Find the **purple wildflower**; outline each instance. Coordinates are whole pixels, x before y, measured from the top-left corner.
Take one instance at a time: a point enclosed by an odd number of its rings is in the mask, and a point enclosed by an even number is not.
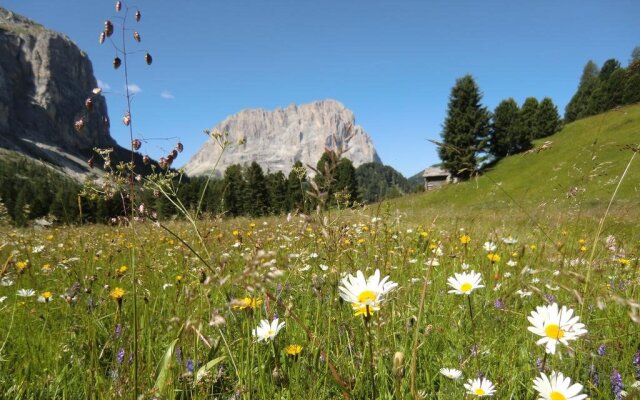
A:
[[[615,400],[619,400],[623,399],[622,394],[624,386],[622,382],[622,378],[620,373],[615,369],[614,369],[611,374],[610,380],[611,380],[612,393],[614,394],[615,398]]]
[[[118,339],[120,337],[121,333],[121,324],[117,324],[115,330],[115,338]]]
[[[554,295],[550,294],[545,294],[544,296],[547,301],[551,304],[556,302],[556,297]]]
[[[175,356],[177,363],[181,363],[182,358],[182,352],[181,347],[177,346],[175,350]]]
[[[603,356],[606,354],[606,346],[603,344],[602,344],[598,347],[597,352],[597,354],[602,357]]]
[[[186,362],[186,366],[187,370],[189,373],[193,373],[194,369],[194,363],[192,359],[188,359]]]
[[[124,348],[120,348],[117,353],[116,356],[116,360],[118,364],[121,364],[123,362],[125,354]]]
[[[494,303],[495,308],[499,310],[505,309],[504,308],[504,303],[502,299],[496,299]]]
[[[592,384],[597,387],[600,383],[600,379],[599,374],[594,364],[591,364],[589,372],[589,379]]]

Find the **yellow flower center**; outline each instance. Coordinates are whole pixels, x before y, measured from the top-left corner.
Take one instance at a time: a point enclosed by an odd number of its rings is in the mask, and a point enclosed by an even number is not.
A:
[[[484,390],[482,388],[478,388],[474,390],[474,393],[478,396],[482,396],[486,394]]]
[[[363,304],[369,304],[375,302],[376,298],[376,294],[372,291],[369,290],[365,290],[358,295],[358,301]]]
[[[566,400],[566,398],[562,393],[555,391],[554,391],[550,393],[550,400]]]
[[[52,292],[48,291],[46,291],[42,293],[42,297],[47,300],[51,298],[52,296]]]
[[[473,285],[471,283],[465,282],[467,283],[462,284],[460,288],[460,291],[464,293],[468,293],[469,292],[473,289]]]
[[[267,333],[267,336],[273,336],[275,335],[275,331],[270,329],[269,329]]]
[[[565,334],[563,330],[556,324],[551,324],[545,327],[545,332],[548,337],[554,339],[558,339],[563,338]]]

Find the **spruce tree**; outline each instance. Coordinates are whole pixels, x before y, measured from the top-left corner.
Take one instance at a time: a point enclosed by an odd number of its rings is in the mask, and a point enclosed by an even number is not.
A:
[[[481,105],[482,95],[472,76],[468,75],[458,79],[450,94],[447,115],[445,119],[442,134],[443,142],[439,149],[439,155],[443,163],[444,168],[450,171],[454,175],[462,179],[468,179],[478,168],[478,154],[487,148],[489,129],[489,114],[485,107]]]
[[[255,217],[266,215],[269,208],[269,195],[263,170],[257,162],[253,161],[247,169],[245,176],[245,183],[246,181],[244,196],[245,205],[244,209],[245,213]]]
[[[224,178],[223,211],[232,216],[238,216],[244,214],[244,198],[245,184],[242,172],[242,169],[240,165],[235,164],[228,167],[225,171]]]
[[[509,98],[500,102],[492,114],[492,118],[490,142],[490,152],[496,159],[500,159],[506,156],[529,148],[531,144],[530,140],[524,132],[520,119],[519,107],[517,103],[513,98]]]
[[[538,128],[536,136],[533,139],[541,138],[549,136],[555,133],[560,129],[561,125],[560,117],[556,106],[550,97],[545,97],[539,104],[536,116],[537,123],[536,124]]]
[[[356,177],[356,170],[350,160],[346,158],[341,158],[337,164],[335,172],[335,193],[339,192],[343,198],[348,204],[349,206],[358,200],[358,183]]]
[[[305,168],[300,161],[296,161],[288,175],[287,180],[287,211],[305,211],[305,185],[307,177]]]
[[[538,122],[537,118],[539,103],[537,99],[533,97],[528,97],[524,102],[520,111],[520,119],[522,126],[523,131],[523,135],[527,136],[530,140],[534,138],[538,135],[539,128],[537,124]]]
[[[275,214],[280,214],[286,211],[287,207],[287,179],[281,171],[272,174],[268,174],[266,179],[269,195],[270,211]]]
[[[599,84],[599,75],[600,71],[596,64],[590,59],[585,66],[582,74],[578,88],[576,92],[567,105],[565,109],[565,122],[571,122],[582,117],[586,116],[589,100],[593,92]]]

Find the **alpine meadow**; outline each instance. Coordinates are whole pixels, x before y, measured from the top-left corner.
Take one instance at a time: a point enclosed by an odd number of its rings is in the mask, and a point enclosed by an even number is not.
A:
[[[640,47],[628,47],[629,62],[611,58],[580,58],[571,93],[539,91],[506,68],[498,75],[510,85],[490,84],[491,73],[471,63],[445,74],[436,67],[422,75],[446,76],[448,96],[426,91],[441,104],[436,137],[420,133],[436,159],[413,160],[421,171],[409,179],[384,162],[403,140],[408,160],[412,145],[402,134],[414,120],[389,126],[380,120],[409,115],[414,98],[403,99],[423,84],[398,77],[414,69],[381,58],[395,31],[422,33],[422,24],[410,16],[431,10],[410,2],[395,5],[330,3],[344,15],[327,14],[329,5],[266,5],[174,4],[176,25],[165,25],[168,5],[142,1],[141,5],[120,1],[77,7],[88,12],[84,21],[41,14],[33,6],[11,1],[0,9],[0,397],[8,399],[471,399],[482,397],[524,400],[640,399],[640,140]],[[182,97],[215,93],[224,104],[226,94],[198,78],[205,65],[212,81],[246,73],[265,82],[234,83],[227,96],[236,111],[197,135],[150,133],[178,122],[190,127],[203,96],[180,103]],[[332,47],[340,63],[325,62],[304,84],[295,83],[315,59],[301,48],[321,53]],[[377,98],[363,86],[374,87],[403,108],[392,117],[368,107]],[[224,42],[218,28],[245,37],[244,47],[207,48],[206,40]],[[263,100],[273,69],[284,80],[275,82],[291,100]],[[193,55],[174,70],[161,69],[182,46]],[[367,21],[388,22],[389,37],[380,37]],[[366,64],[395,70],[369,78]],[[188,32],[200,23],[213,31],[205,38]],[[70,38],[30,19],[38,17],[57,29],[69,29]],[[399,46],[392,57],[421,57]],[[214,9],[221,14],[207,21],[197,15]],[[621,27],[628,23],[620,11],[610,11]],[[87,28],[93,29],[89,48],[82,49]],[[193,27],[180,16],[191,7],[192,11]],[[350,27],[353,6],[363,18]],[[260,34],[278,43],[261,47]],[[446,20],[462,9],[445,7]],[[258,16],[283,18],[264,25]],[[390,90],[382,75],[397,78]],[[59,6],[72,15],[71,0]],[[533,12],[534,6],[518,6],[521,13]],[[454,47],[454,34],[440,39]],[[386,126],[389,140],[375,135]],[[157,108],[169,102],[176,112]],[[291,41],[276,41],[284,31]],[[446,57],[465,57],[462,50]],[[367,58],[370,45],[376,58]]]

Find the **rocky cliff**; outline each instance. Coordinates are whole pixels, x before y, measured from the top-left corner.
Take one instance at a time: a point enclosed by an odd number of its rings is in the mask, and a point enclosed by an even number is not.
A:
[[[85,101],[97,85],[90,60],[70,39],[59,33],[51,31],[32,21],[0,7],[0,147],[18,152],[62,167],[67,172],[78,176],[87,172],[86,160],[91,156],[93,147],[114,147],[121,157],[126,150],[119,147],[110,136],[108,126],[105,122],[107,111],[105,99],[99,95],[93,97],[93,108],[90,112],[85,109]],[[74,128],[74,122],[84,117],[85,127],[78,133]]]
[[[352,161],[355,166],[369,162],[381,162],[370,137],[361,127],[354,124],[354,113],[335,100],[324,100],[298,106],[292,105],[286,108],[269,111],[261,109],[252,109],[244,110],[227,118],[215,127],[213,131],[227,132],[232,145],[222,156],[215,172],[219,177],[229,165],[236,164],[246,165],[254,161],[258,162],[265,171],[281,171],[288,172],[296,161],[315,166],[326,148],[335,148],[334,134],[338,143],[350,149],[343,155]],[[184,167],[187,174],[194,176],[209,173],[220,155],[220,149],[211,139],[198,151]],[[349,136],[349,126],[353,126]],[[239,145],[240,140],[245,143]]]

